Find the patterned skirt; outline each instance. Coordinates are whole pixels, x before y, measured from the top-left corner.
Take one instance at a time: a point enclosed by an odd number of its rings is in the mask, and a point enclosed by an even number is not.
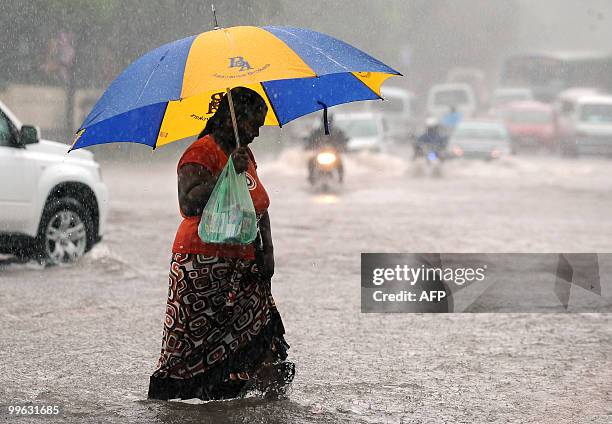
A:
[[[241,397],[253,390],[272,395],[282,393],[291,382],[295,371],[293,363],[286,361],[288,345],[284,339],[284,328],[270,291],[270,281],[261,278],[256,261],[233,258],[208,257],[203,255],[174,253],[171,262],[167,303],[160,356],[155,371],[151,377],[148,395],[148,399],[184,399],[197,398],[208,400]]]

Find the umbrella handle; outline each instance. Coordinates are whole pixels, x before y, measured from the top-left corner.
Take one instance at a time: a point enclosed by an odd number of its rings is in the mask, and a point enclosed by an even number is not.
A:
[[[320,101],[316,102],[323,106],[323,119],[324,129],[325,135],[330,135],[328,119],[328,108],[326,104]]]
[[[238,134],[237,122],[235,114],[235,112],[230,88],[226,88],[226,93],[227,93],[230,112],[231,117],[237,146],[237,148],[241,147],[240,145],[239,132]]]

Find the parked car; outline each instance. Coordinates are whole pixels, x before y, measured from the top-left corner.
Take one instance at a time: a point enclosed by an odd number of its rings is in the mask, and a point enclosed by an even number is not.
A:
[[[502,122],[486,120],[467,120],[461,122],[455,130],[448,143],[448,149],[450,157],[462,158],[497,159],[504,156],[509,155],[511,151],[509,135]]]
[[[477,108],[476,98],[470,85],[463,83],[448,83],[435,85],[431,87],[428,93],[427,106],[427,112],[428,116],[440,118],[447,114],[453,107],[466,118],[474,115]]]
[[[590,96],[601,94],[598,89],[589,87],[573,87],[560,92],[553,103],[557,113],[562,114],[571,114],[574,108],[576,103],[581,97]]]
[[[572,109],[563,114],[563,130],[560,141],[562,154],[576,156],[585,154],[604,155],[612,155],[612,96],[604,95],[588,95],[581,97],[573,103]]]
[[[556,114],[554,109],[550,104],[534,101],[521,101],[507,104],[500,110],[500,116],[503,120],[510,135],[513,153],[525,148],[538,148],[543,147],[552,152],[556,149],[558,142],[557,123]]]
[[[397,87],[393,87],[383,86],[381,92],[384,101],[372,101],[364,102],[365,110],[374,113],[379,113],[383,114],[386,125],[386,138],[398,143],[408,143],[415,131],[416,119],[413,106],[414,96],[410,91]]]
[[[385,121],[382,115],[378,113],[366,112],[356,112],[352,113],[338,113],[333,116],[333,124],[343,131],[348,138],[347,151],[360,151],[364,150],[377,152],[382,151],[385,147],[386,141],[385,136],[386,132]]]
[[[50,264],[56,264],[76,261],[98,241],[104,233],[108,202],[107,188],[101,179],[100,168],[90,151],[78,150],[67,154],[68,146],[61,143],[39,139],[38,128],[24,124],[0,101],[0,253],[16,254],[22,256],[35,256]]]

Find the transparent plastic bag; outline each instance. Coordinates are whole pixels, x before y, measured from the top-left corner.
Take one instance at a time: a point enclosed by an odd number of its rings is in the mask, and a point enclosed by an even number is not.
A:
[[[236,174],[231,155],[220,175],[208,201],[204,208],[198,229],[198,233],[201,240],[207,243],[236,244],[250,244],[257,236],[257,225],[255,209],[247,185],[245,173]]]

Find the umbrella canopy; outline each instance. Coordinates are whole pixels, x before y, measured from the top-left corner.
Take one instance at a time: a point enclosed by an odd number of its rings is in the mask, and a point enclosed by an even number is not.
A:
[[[380,99],[380,87],[387,78],[400,73],[356,48],[332,37],[313,31],[297,28],[271,26],[263,27],[241,26],[209,31],[162,46],[142,56],[123,71],[104,93],[78,130],[72,149],[112,142],[134,142],[156,147],[197,134],[201,131],[209,117],[213,115],[226,90],[240,85],[255,90],[263,97],[269,107],[264,125],[282,125],[296,118],[327,107],[355,101]]]

